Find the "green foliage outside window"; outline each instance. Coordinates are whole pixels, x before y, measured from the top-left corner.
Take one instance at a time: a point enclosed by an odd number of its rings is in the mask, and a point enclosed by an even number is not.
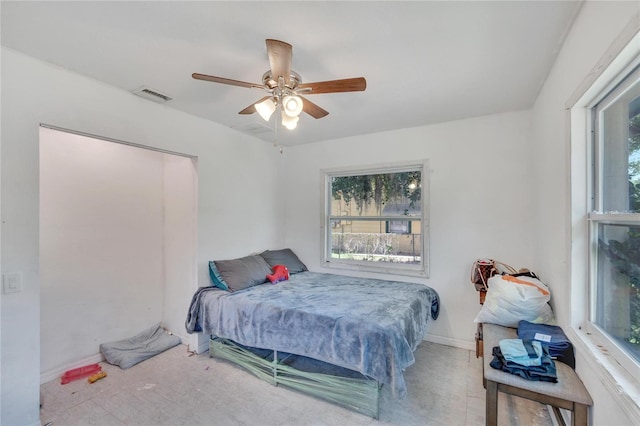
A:
[[[632,344],[637,345],[637,350],[640,354],[640,230],[630,226],[626,241],[609,240],[608,244],[600,239],[600,246],[617,270],[629,278],[630,322],[630,333],[627,341]],[[629,138],[628,142],[629,158],[628,170],[629,174],[629,210],[636,213],[640,213],[640,113],[632,117],[629,122]]]
[[[640,230],[631,229],[625,247],[629,265],[628,270],[630,281],[630,291],[631,333],[629,342],[640,346]],[[640,214],[640,112],[630,119],[629,128],[629,151],[630,155],[629,170],[629,196],[630,210]]]
[[[383,205],[390,201],[404,198],[409,200],[409,208],[415,208],[421,197],[421,171],[411,171],[409,172],[402,172],[379,174],[334,177],[332,180],[332,196],[337,200],[341,199],[347,204],[354,203],[360,213],[362,213],[364,207],[370,205],[374,201],[376,208],[380,209]]]
[[[371,262],[402,263],[420,263],[421,251],[420,233],[399,234],[388,229],[390,221],[411,216],[413,220],[421,221],[422,206],[420,205],[422,177],[420,170],[381,173],[331,177],[331,194],[334,200],[340,201],[346,205],[355,207],[356,214],[365,218],[365,220],[349,219],[349,229],[346,233],[343,225],[331,234],[331,257]],[[375,217],[380,217],[379,221],[370,220]],[[341,224],[340,220],[335,220],[334,224]],[[378,231],[372,230],[377,225]]]

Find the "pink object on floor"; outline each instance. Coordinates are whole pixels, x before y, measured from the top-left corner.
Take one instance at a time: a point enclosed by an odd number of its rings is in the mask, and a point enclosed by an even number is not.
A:
[[[72,381],[80,379],[97,373],[101,371],[101,367],[97,363],[95,364],[89,365],[69,370],[64,373],[61,378],[61,384],[66,384]]]

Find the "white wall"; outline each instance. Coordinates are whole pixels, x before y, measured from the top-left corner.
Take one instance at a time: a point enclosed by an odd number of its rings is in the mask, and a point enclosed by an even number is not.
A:
[[[158,322],[186,340],[184,318],[193,290],[186,284],[195,282],[196,259],[195,246],[195,172],[192,159],[45,128],[40,129],[40,204],[41,362],[41,380],[46,381],[59,377],[66,369],[99,361],[99,344],[130,337]]]
[[[1,337],[2,377],[0,423],[14,425],[39,425],[40,325],[40,283],[38,266],[39,232],[38,132],[39,122],[198,157],[198,172],[197,281],[183,283],[192,289],[209,283],[207,263],[211,258],[226,258],[281,245],[283,240],[278,218],[276,170],[263,166],[277,160],[278,152],[270,145],[213,123],[181,113],[95,81],[4,48],[1,52],[1,97],[2,145],[1,159],[2,273],[21,272],[23,282],[23,292],[1,296]]]
[[[311,270],[320,270],[321,247],[320,238],[320,174],[322,169],[344,166],[371,165],[429,158],[430,197],[429,201],[430,233],[429,257],[431,266],[429,279],[398,277],[405,280],[425,283],[437,290],[441,298],[441,314],[430,330],[429,340],[469,348],[474,348],[475,316],[479,310],[478,295],[470,283],[469,275],[472,263],[476,258],[489,257],[503,261],[515,267],[530,267],[533,259],[533,220],[528,136],[530,128],[530,112],[516,112],[447,123],[367,135],[289,148],[285,151],[286,167],[280,184],[287,193],[284,215],[286,226],[286,244],[299,254]]]
[[[542,274],[556,291],[554,306],[560,325],[570,328],[572,299],[569,264],[571,237],[569,202],[571,197],[569,184],[570,168],[569,116],[565,108],[573,93],[587,77],[612,43],[640,10],[640,2],[596,2],[588,1],[584,5],[571,30],[535,104],[532,117],[531,156],[533,168],[535,227],[535,251],[534,270]],[[594,401],[592,424],[615,425],[634,424],[599,379],[600,375],[590,369],[586,350],[577,351],[577,371],[588,389]],[[571,179],[585,179],[585,177],[575,175]],[[576,294],[580,299],[584,301],[584,294]]]
[[[197,254],[197,160],[164,153],[163,157],[164,227],[163,255],[164,289],[163,293],[164,299],[162,321],[164,326],[173,333],[181,338],[184,343],[188,341],[185,325],[185,313],[188,309],[193,294],[191,290],[185,291],[185,283],[195,282],[198,271],[194,260]],[[201,285],[208,282],[205,280]]]

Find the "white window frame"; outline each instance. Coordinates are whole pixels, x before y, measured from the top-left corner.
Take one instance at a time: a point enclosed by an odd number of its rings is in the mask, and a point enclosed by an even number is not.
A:
[[[387,163],[379,165],[335,168],[321,170],[321,248],[321,267],[396,275],[414,276],[427,278],[429,274],[429,229],[428,214],[429,182],[429,168],[427,158],[419,161],[396,163]],[[331,257],[331,226],[330,222],[331,218],[330,211],[332,199],[331,190],[331,178],[338,176],[351,176],[413,171],[421,171],[421,215],[413,218],[421,221],[421,232],[420,245],[421,260],[420,264],[407,264],[337,259]],[[398,220],[398,217],[379,216],[374,220]],[[345,217],[345,220],[361,219],[357,217]]]
[[[595,324],[595,281],[597,246],[593,240],[597,223],[637,223],[639,215],[635,214],[611,214],[594,211],[593,199],[596,195],[592,189],[598,182],[594,172],[594,167],[598,157],[594,151],[599,147],[594,140],[595,125],[593,108],[619,85],[640,63],[640,31],[630,34],[626,33],[620,41],[611,48],[567,103],[570,121],[571,143],[570,147],[571,175],[570,236],[571,312],[571,334],[578,338],[574,341],[578,351],[584,353],[590,368],[627,415],[636,423],[640,423],[640,368],[637,362],[619,347],[617,343]]]

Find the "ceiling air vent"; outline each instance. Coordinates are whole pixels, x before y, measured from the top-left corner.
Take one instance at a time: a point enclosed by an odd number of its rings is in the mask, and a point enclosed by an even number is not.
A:
[[[158,103],[163,103],[172,100],[172,98],[156,90],[143,86],[142,86],[132,91],[133,94]]]

